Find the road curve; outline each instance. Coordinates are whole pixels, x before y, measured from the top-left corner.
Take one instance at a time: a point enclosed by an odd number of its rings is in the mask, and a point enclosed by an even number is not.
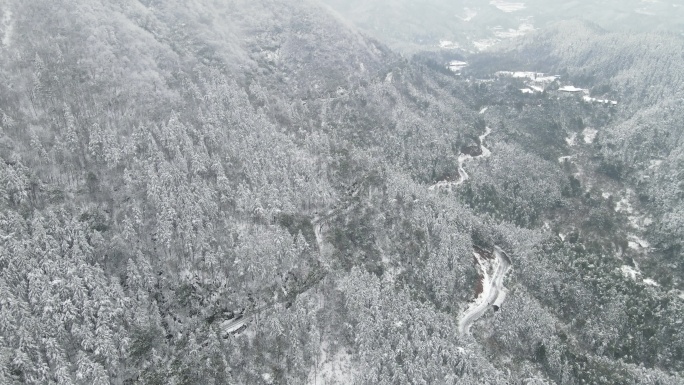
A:
[[[490,278],[484,280],[487,287],[483,287],[483,291],[476,301],[465,313],[459,322],[459,331],[461,335],[469,334],[471,325],[484,314],[489,307],[494,305],[499,307],[505,297],[507,290],[503,285],[503,280],[511,265],[510,259],[502,249],[495,245],[494,252],[495,259],[494,264],[494,272],[491,277],[487,277],[484,271],[485,278]],[[479,264],[484,257],[481,254],[475,253]]]

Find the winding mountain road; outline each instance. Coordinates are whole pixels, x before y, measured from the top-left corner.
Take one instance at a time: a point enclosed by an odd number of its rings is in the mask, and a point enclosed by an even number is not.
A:
[[[510,259],[500,247],[495,246],[493,254],[495,258],[493,264],[494,272],[491,276],[482,265],[486,265],[484,256],[477,252],[474,252],[483,274],[483,291],[462,317],[459,323],[459,330],[460,334],[469,334],[471,325],[485,313],[490,306],[494,306],[498,309],[506,296],[507,290],[503,285],[503,280],[511,265]]]
[[[470,333],[470,328],[474,322],[478,320],[487,310],[491,305],[495,311],[500,308],[507,294],[507,290],[503,285],[503,280],[511,265],[511,261],[504,251],[499,247],[495,245],[493,253],[493,259],[489,259],[484,255],[481,255],[485,252],[477,247],[474,253],[482,279],[482,291],[477,298],[466,311],[459,322],[459,331],[462,335]],[[484,134],[479,137],[480,155],[474,156],[464,153],[459,155],[458,160],[458,167],[459,179],[453,182],[447,181],[440,181],[430,186],[428,190],[433,190],[443,188],[451,189],[464,183],[469,177],[463,166],[466,161],[477,158],[488,157],[492,154],[484,145],[484,141],[491,132],[491,128],[487,126]],[[487,108],[483,108],[480,113],[484,113]]]

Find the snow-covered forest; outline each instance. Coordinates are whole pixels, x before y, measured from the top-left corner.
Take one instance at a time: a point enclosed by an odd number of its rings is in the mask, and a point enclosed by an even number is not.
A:
[[[581,20],[564,20],[559,9],[549,21],[506,36],[490,29],[521,11],[546,16],[551,10],[500,2],[460,7],[457,19],[482,33],[427,24],[418,12],[404,30],[397,26],[416,10],[398,1],[381,19],[383,1],[364,6],[334,1],[219,0],[3,0],[0,9],[0,384],[681,384],[684,380],[684,96],[684,41],[677,6],[634,5],[663,19],[644,21],[636,31],[605,24],[617,7]],[[496,32],[494,45],[474,44]]]

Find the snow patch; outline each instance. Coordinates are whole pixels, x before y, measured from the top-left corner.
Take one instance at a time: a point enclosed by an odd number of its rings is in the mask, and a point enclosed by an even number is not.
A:
[[[524,94],[534,94],[535,92],[535,91],[529,88],[524,88],[519,90]]]
[[[446,40],[440,40],[439,45],[440,48],[443,49],[457,49],[459,48],[459,44],[452,41]]]
[[[576,141],[577,133],[573,133],[570,137],[566,137],[565,140],[569,147],[570,145],[571,147],[576,145]]]
[[[598,130],[591,128],[586,127],[582,132],[584,138],[584,142],[588,144],[590,144],[594,142],[598,133]]]
[[[488,107],[483,107],[479,112],[479,114],[483,114],[487,111]]]
[[[569,156],[562,156],[558,158],[558,161],[561,165],[562,164],[567,161],[570,161],[573,157],[574,159],[575,155],[571,155]]]
[[[276,63],[279,61],[280,57],[280,51],[279,49],[275,51],[266,51],[265,54],[266,60],[271,63]]]
[[[529,23],[523,23],[516,29],[509,28],[509,29],[505,31],[501,30],[495,30],[494,33],[495,36],[502,39],[510,39],[518,37],[523,36],[530,32],[533,32],[535,29],[533,25]]]
[[[651,160],[648,168],[651,169],[657,168],[664,162],[661,160]]]
[[[634,280],[636,282],[640,281],[647,285],[657,287],[661,285],[652,279],[648,278],[642,279],[642,274],[637,264],[635,268],[627,265],[623,265],[620,269],[624,277]]]
[[[3,12],[2,22],[1,22],[3,29],[2,45],[6,47],[10,46],[13,29],[12,15],[12,11],[8,9],[4,9]]]
[[[637,270],[633,267],[627,265],[623,265],[622,267],[621,265],[621,271],[623,275],[627,278],[631,278],[631,279],[636,281],[637,280],[637,276],[641,276],[641,272]]]
[[[484,141],[486,138],[492,131],[490,127],[486,126],[485,130],[485,134],[484,132],[483,135],[479,136],[480,146],[482,150],[482,154],[479,156],[485,158],[490,156],[491,155],[491,151],[487,149],[484,145]]]
[[[627,197],[623,197],[620,201],[617,202],[615,210],[617,212],[624,212],[628,214],[630,214],[634,211],[632,206]]]
[[[393,72],[389,72],[385,78],[385,83],[392,83],[393,77]]]
[[[586,95],[582,97],[584,101],[590,103],[597,103],[604,104],[608,105],[608,104],[612,105],[616,105],[619,103],[616,101],[605,99],[599,99],[588,96],[590,95]]]
[[[559,88],[559,91],[564,92],[571,92],[571,93],[587,91],[585,89],[574,87],[576,86],[568,85],[568,86],[564,86]]]
[[[647,241],[632,234],[628,236],[630,240],[629,242],[630,248],[636,249],[637,250],[642,249],[646,249],[650,247],[650,243]],[[631,246],[634,245],[634,247]]]
[[[472,20],[478,14],[477,11],[473,10],[469,8],[464,8],[465,14],[465,16],[463,17],[457,15],[456,17],[465,22],[468,22]]]
[[[492,38],[488,39],[484,39],[476,41],[473,42],[473,44],[477,50],[482,51],[483,51],[492,46],[498,43],[500,41],[497,39]]]
[[[508,13],[519,11],[525,9],[526,7],[525,3],[515,2],[516,3],[510,2],[511,3],[501,0],[493,0],[489,3],[502,11]]]

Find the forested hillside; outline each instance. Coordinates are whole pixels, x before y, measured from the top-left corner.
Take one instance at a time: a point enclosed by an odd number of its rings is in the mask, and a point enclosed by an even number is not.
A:
[[[549,47],[535,64],[520,59],[540,43],[535,39],[500,55],[468,58],[485,64],[470,76],[456,76],[429,54],[408,60],[365,35],[315,1],[179,1],[7,0],[0,9],[0,384],[414,384],[531,384],[681,384],[684,367],[684,301],[680,293],[682,221],[681,170],[681,114],[677,113],[680,37],[661,41],[662,46],[637,51],[650,37],[598,36],[589,48],[564,48],[552,32],[534,37]],[[563,71],[563,77],[621,101],[617,107],[596,105],[560,95],[557,82],[541,94],[521,94],[517,79],[503,79],[485,71],[509,61]],[[502,278],[506,299],[476,318],[467,332],[459,332],[459,321],[493,284],[485,265],[495,256],[511,265]],[[626,58],[616,68],[598,70],[611,60],[589,62],[577,58],[609,45]],[[640,66],[649,58],[663,64],[659,84]],[[650,225],[635,229],[627,216],[639,210],[652,217]],[[566,137],[600,129],[598,139],[575,144]],[[640,98],[637,84],[663,87]],[[630,248],[635,238],[646,238],[654,247]]]
[[[684,234],[681,186],[681,155],[684,144],[683,115],[681,111],[684,83],[682,60],[684,53],[683,37],[668,33],[626,34],[605,31],[590,25],[574,23],[561,23],[548,30],[517,42],[514,49],[484,56],[478,60],[488,62],[488,71],[497,71],[514,63],[518,66],[561,74],[563,79],[588,90],[592,96],[620,101],[620,107],[611,112],[614,117],[601,128],[596,123],[582,122],[586,126],[600,128],[596,157],[599,161],[599,168],[614,181],[632,191],[642,209],[652,217],[646,230],[653,241],[654,251],[646,261],[663,270],[660,274],[672,275],[676,285],[683,285],[684,265],[681,257]]]

